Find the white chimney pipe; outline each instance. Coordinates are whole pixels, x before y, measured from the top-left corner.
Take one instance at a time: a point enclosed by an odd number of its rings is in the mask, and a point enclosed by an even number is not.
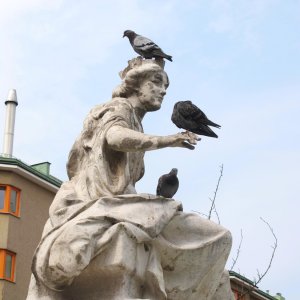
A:
[[[4,134],[3,155],[4,156],[8,157],[12,157],[13,148],[14,132],[15,119],[16,109],[17,104],[18,106],[16,90],[14,89],[9,90],[7,101],[6,99],[5,104],[7,106],[6,111],[6,116]]]

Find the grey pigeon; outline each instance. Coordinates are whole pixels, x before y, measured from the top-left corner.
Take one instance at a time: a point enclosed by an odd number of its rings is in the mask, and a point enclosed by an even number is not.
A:
[[[178,170],[175,168],[174,168],[167,174],[162,175],[159,179],[156,192],[157,196],[162,196],[166,198],[171,198],[174,196],[178,189],[179,185],[179,181],[177,177]]]
[[[123,39],[125,36],[129,38],[130,43],[134,50],[136,52],[143,57],[147,59],[156,58],[165,58],[169,60],[170,61],[172,61],[172,56],[165,54],[159,46],[149,39],[143,36],[137,34],[133,31],[129,30],[126,30],[123,35]]]
[[[174,104],[173,112],[171,118],[172,122],[179,128],[186,129],[184,130],[190,131],[196,134],[217,138],[218,137],[208,126],[212,126],[218,128],[222,127],[221,126],[209,120],[205,114],[195,105],[190,101],[180,101]]]

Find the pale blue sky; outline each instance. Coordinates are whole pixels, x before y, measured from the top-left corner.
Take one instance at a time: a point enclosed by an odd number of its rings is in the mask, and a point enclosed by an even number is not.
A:
[[[81,130],[84,117],[93,106],[110,99],[113,88],[120,83],[118,72],[125,67],[128,60],[136,56],[127,39],[122,39],[123,30],[130,29],[146,36],[158,43],[165,52],[173,56],[173,63],[167,61],[165,67],[170,79],[170,85],[161,110],[147,115],[144,122],[145,133],[162,135],[174,133],[178,131],[169,119],[175,101],[191,99],[215,122],[222,125],[222,130],[215,130],[220,139],[203,138],[195,150],[171,149],[150,152],[146,154],[146,174],[137,187],[139,192],[154,193],[159,176],[174,167],[179,169],[180,188],[175,198],[182,201],[185,211],[195,210],[207,214],[219,174],[219,166],[224,163],[224,173],[216,203],[222,224],[231,230],[234,240],[232,255],[229,259],[229,266],[238,246],[241,228],[244,236],[242,250],[235,270],[251,279],[256,276],[256,269],[263,271],[267,266],[273,242],[272,236],[263,222],[259,220],[260,215],[271,224],[278,238],[279,245],[271,270],[259,286],[263,290],[269,289],[273,295],[279,291],[289,300],[299,300],[300,256],[299,220],[298,216],[300,187],[299,182],[300,156],[299,152],[300,76],[300,0],[265,0],[131,1],[127,1],[0,0],[0,97],[3,103],[10,88],[17,89],[19,105],[17,111],[14,156],[30,164],[46,161],[50,161],[52,174],[62,180],[66,179],[65,163],[72,143]],[[5,108],[4,103],[0,109],[0,132],[3,132]]]

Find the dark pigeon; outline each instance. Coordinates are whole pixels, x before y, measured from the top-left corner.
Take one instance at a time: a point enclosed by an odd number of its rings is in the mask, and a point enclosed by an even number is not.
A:
[[[172,56],[165,54],[159,46],[149,39],[140,35],[136,34],[135,32],[130,30],[126,30],[123,35],[123,37],[128,37],[129,41],[135,52],[136,52],[143,57],[147,59],[158,58],[164,58],[170,61],[172,61]]]
[[[158,183],[156,192],[157,196],[162,196],[166,198],[171,198],[174,196],[178,189],[179,185],[179,181],[177,177],[178,170],[175,168],[174,168],[167,174],[165,174],[160,177]]]
[[[195,105],[190,101],[179,101],[174,105],[173,112],[171,118],[172,122],[179,128],[181,128],[199,135],[201,135],[218,138],[218,136],[207,126],[212,126],[218,128],[222,127],[221,126],[209,120],[205,114]]]

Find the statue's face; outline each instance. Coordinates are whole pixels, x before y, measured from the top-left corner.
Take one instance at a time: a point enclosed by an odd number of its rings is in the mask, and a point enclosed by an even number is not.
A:
[[[144,80],[140,86],[140,87],[137,94],[139,99],[141,103],[147,111],[155,111],[159,109],[160,109],[165,93],[166,95],[166,90],[169,84],[167,76],[164,72],[157,72],[152,75],[148,78]]]

